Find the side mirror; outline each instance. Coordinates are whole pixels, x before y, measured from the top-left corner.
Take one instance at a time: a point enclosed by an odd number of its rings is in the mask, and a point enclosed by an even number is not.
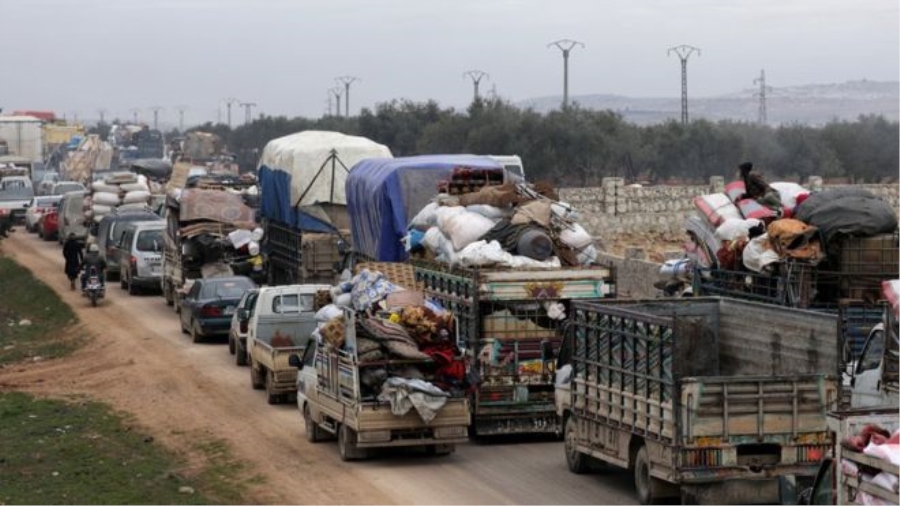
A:
[[[296,354],[291,354],[288,359],[288,363],[291,367],[295,367],[299,370],[303,368],[303,364],[300,359],[300,357]]]
[[[248,322],[250,318],[249,311],[246,309],[238,309],[237,314],[238,321],[243,323]]]

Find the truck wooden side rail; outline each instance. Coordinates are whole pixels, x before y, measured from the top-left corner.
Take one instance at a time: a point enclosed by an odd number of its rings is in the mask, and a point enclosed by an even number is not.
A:
[[[886,501],[890,504],[900,504],[900,496],[895,485],[893,489],[888,488],[881,482],[874,482],[862,478],[860,472],[872,476],[882,473],[893,475],[895,484],[900,473],[900,467],[887,460],[846,448],[840,443],[846,438],[859,434],[866,425],[875,425],[891,432],[900,428],[900,415],[895,407],[891,408],[871,408],[836,411],[828,414],[828,426],[835,434],[834,456],[835,460],[833,468],[837,493],[837,497],[832,498],[835,504],[873,504],[864,500],[864,494],[868,494],[870,498]],[[847,473],[842,461],[849,461],[859,471],[855,474]],[[830,480],[824,486],[830,490]]]
[[[417,283],[421,283],[427,295],[435,299],[458,317],[461,346],[468,349],[476,375],[481,379],[470,398],[474,435],[525,433],[560,433],[562,428],[555,411],[552,355],[558,351],[561,340],[558,330],[561,320],[548,317],[544,304],[560,303],[567,309],[572,300],[606,298],[615,296],[614,274],[611,268],[598,266],[590,267],[550,269],[473,269],[454,267],[423,261],[413,261]]]
[[[571,340],[571,382],[562,412],[565,422],[565,445],[568,467],[574,472],[585,472],[590,457],[634,471],[639,500],[646,504],[661,497],[681,494],[684,500],[718,504],[751,503],[790,500],[798,478],[812,479],[831,444],[824,413],[838,400],[836,329],[834,316],[737,300],[703,298],[660,301],[575,301],[567,340]]]

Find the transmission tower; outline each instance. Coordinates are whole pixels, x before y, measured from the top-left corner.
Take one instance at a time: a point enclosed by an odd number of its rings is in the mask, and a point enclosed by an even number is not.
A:
[[[586,47],[583,43],[574,40],[566,39],[563,39],[550,43],[547,47],[555,46],[561,50],[563,56],[564,62],[563,105],[562,103],[563,109],[567,109],[568,105],[568,61],[571,50],[576,46]]]
[[[478,101],[479,97],[479,86],[482,79],[486,77],[486,78],[490,79],[490,75],[480,70],[470,70],[463,73],[463,78],[470,77],[472,80],[474,88],[474,96],[473,101]]]
[[[158,106],[154,106],[149,108],[153,111],[153,126],[154,130],[158,130],[158,115],[159,111],[163,109],[162,107]]]
[[[222,100],[226,103],[227,117],[227,124],[230,129],[232,125],[231,116],[231,111],[232,105],[239,102],[239,100],[235,98],[226,98]]]
[[[129,111],[132,113],[133,117],[133,122],[134,124],[138,124],[138,115],[140,111],[138,108],[134,108]]]
[[[349,118],[349,106],[350,86],[353,82],[361,80],[359,78],[352,76],[342,76],[335,78],[337,82],[344,84],[345,89],[344,93],[345,105],[345,116]]]
[[[184,113],[187,109],[187,106],[181,105],[180,106],[176,106],[176,110],[178,111],[179,115],[179,132],[184,132]]]
[[[759,83],[760,85],[758,96],[760,100],[759,105],[759,111],[758,120],[759,124],[765,125],[767,122],[766,95],[767,87],[765,83],[765,74],[764,69],[762,69],[759,78],[754,79],[754,84]]]
[[[105,123],[105,115],[107,111],[106,109],[102,108],[101,108],[97,110],[100,120],[98,121],[102,124]]]
[[[688,111],[687,86],[687,62],[690,55],[695,51],[700,56],[700,49],[689,45],[681,45],[670,48],[667,53],[669,56],[673,51],[679,56],[681,63],[681,79],[682,83],[681,96],[681,120],[683,124],[687,124],[689,120]]]
[[[239,104],[240,106],[245,108],[245,124],[249,124],[252,120],[252,116],[251,109],[257,105],[256,103],[248,102],[244,102]]]
[[[336,101],[335,106],[335,115],[339,117],[340,115],[340,110],[341,98],[343,94],[344,90],[339,87],[340,86],[336,86],[332,88],[331,87],[330,91],[334,96]]]

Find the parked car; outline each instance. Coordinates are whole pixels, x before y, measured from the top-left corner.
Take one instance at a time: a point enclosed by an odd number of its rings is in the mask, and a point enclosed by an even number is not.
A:
[[[162,221],[156,213],[138,210],[125,211],[117,210],[112,214],[105,216],[98,225],[97,243],[100,249],[100,256],[107,262],[107,280],[118,279],[120,274],[120,254],[119,243],[128,223],[140,221]]]
[[[245,292],[256,287],[255,283],[249,278],[240,275],[232,277],[202,278],[194,280],[186,295],[180,299],[180,324],[183,333],[190,334],[194,342],[199,342],[206,338],[214,336],[228,336],[230,325],[237,306]]]
[[[69,192],[76,191],[82,191],[82,192],[86,190],[83,184],[73,181],[59,181],[53,185],[51,190],[50,195],[56,195],[60,196],[64,195]]]
[[[57,239],[58,235],[58,231],[59,211],[58,207],[54,207],[41,215],[37,225],[37,233],[40,238],[46,241]]]
[[[25,215],[25,225],[26,231],[33,233],[37,233],[37,224],[40,218],[47,210],[56,208],[61,200],[62,196],[35,196],[29,203]]]
[[[166,223],[160,220],[153,221],[134,221],[126,225],[119,243],[119,276],[121,288],[126,289],[130,295],[136,295],[139,289],[147,289],[158,290],[160,286],[162,267],[162,257],[164,234]]]
[[[37,195],[46,196],[52,194],[52,189],[53,185],[59,181],[59,174],[55,172],[48,172],[43,174],[41,180],[37,184]]]
[[[64,195],[59,205],[59,212],[58,241],[61,245],[71,232],[79,240],[86,241],[88,234],[88,229],[85,223],[84,202],[85,191],[73,191]]]
[[[237,306],[231,321],[231,326],[229,332],[229,352],[235,356],[235,362],[237,366],[248,365],[247,354],[247,347],[246,342],[249,331],[249,321],[253,314],[256,300],[259,294],[258,289],[252,289],[245,292]]]

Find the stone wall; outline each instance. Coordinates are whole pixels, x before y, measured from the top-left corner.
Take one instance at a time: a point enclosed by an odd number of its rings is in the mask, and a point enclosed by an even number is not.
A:
[[[693,200],[697,196],[724,191],[724,181],[721,176],[712,177],[708,185],[672,186],[625,186],[622,178],[604,178],[602,187],[582,188],[559,188],[560,199],[571,204],[582,213],[581,223],[593,236],[607,238],[623,233],[654,233],[678,235],[683,234],[683,224],[688,215],[695,210]],[[859,185],[888,201],[897,210],[899,184]],[[846,185],[822,185],[821,178],[811,177],[807,187],[814,189],[833,188]]]

